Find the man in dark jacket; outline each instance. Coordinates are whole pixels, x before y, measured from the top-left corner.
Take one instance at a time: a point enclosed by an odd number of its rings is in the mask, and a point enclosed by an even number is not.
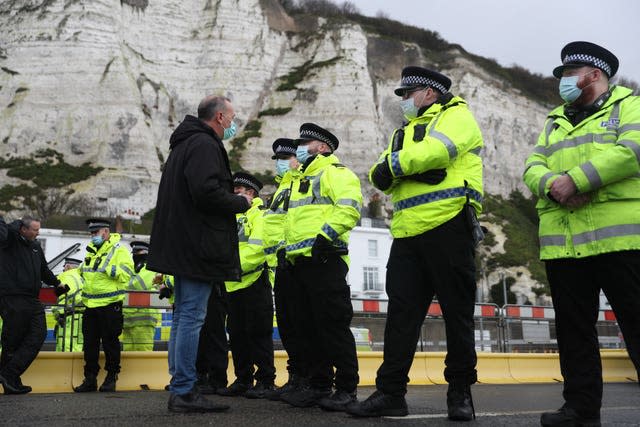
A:
[[[23,394],[31,392],[31,387],[23,385],[20,378],[39,353],[46,336],[46,326],[44,309],[38,298],[42,280],[49,285],[56,287],[55,292],[59,296],[68,291],[70,287],[62,284],[49,269],[40,244],[36,241],[40,228],[40,221],[30,217],[25,217],[8,225],[0,215],[0,315],[4,323],[1,336],[2,350],[0,357],[0,382],[3,386],[5,394]]]
[[[170,154],[164,167],[159,188],[147,266],[154,271],[171,274],[175,277],[175,301],[169,349],[169,369],[172,374],[168,410],[174,412],[210,412],[226,410],[228,406],[214,404],[202,396],[195,386],[197,378],[195,365],[200,331],[206,314],[207,304],[213,283],[240,279],[240,266],[235,214],[246,211],[250,206],[248,199],[234,194],[228,158],[222,141],[235,135],[234,110],[230,100],[224,97],[208,96],[202,100],[198,108],[198,118],[188,115],[170,137]]]

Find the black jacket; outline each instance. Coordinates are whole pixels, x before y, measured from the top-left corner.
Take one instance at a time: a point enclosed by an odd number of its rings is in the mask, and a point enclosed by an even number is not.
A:
[[[240,280],[240,265],[235,214],[246,211],[250,206],[246,199],[234,194],[228,157],[221,140],[211,128],[196,117],[187,115],[170,137],[170,154],[164,166],[159,187],[147,265],[150,270],[205,281]]]
[[[60,282],[48,267],[42,248],[36,240],[32,242],[25,239],[19,234],[20,221],[15,221],[8,225],[0,215],[0,297],[11,295],[23,295],[38,298],[42,280],[48,285],[57,286]]]

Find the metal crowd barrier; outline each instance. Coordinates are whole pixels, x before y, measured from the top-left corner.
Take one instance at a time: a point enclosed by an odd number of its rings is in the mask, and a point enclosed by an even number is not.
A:
[[[555,318],[553,308],[548,306],[506,305],[502,307],[487,303],[478,303],[474,310],[476,351],[498,353],[549,353],[557,352],[557,343],[555,333]],[[369,342],[359,342],[359,349],[363,345],[372,351],[382,351],[384,346],[384,333],[388,304],[388,300],[352,298],[354,315],[351,326],[362,334],[362,330],[368,330]],[[172,314],[171,305],[167,299],[159,299],[158,291],[128,291],[124,304],[127,308],[158,309],[162,319],[156,326],[153,341],[153,350],[160,351],[166,350],[170,332]],[[423,352],[439,352],[446,351],[446,337],[444,321],[440,304],[434,300],[427,311],[420,333],[417,350]],[[612,310],[600,310],[597,326],[601,349],[621,349],[625,347],[618,325]],[[46,305],[48,334],[42,350],[56,350],[55,318],[51,312],[57,301],[51,289],[43,288],[40,297],[42,302]],[[279,342],[279,334],[274,320],[274,341]],[[81,311],[82,307],[72,307],[77,312]],[[77,339],[81,342],[81,337],[72,336]],[[73,328],[73,323],[67,327]]]

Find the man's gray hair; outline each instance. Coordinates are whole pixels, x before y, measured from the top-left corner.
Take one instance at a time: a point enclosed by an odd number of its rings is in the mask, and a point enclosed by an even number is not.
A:
[[[204,98],[200,103],[198,107],[198,118],[202,120],[207,121],[211,120],[217,112],[226,111],[227,106],[227,102],[231,102],[229,98],[222,96],[215,96],[211,95]]]
[[[31,224],[34,222],[41,222],[40,219],[38,219],[29,215],[26,215],[21,218],[22,225],[27,228],[31,228]]]

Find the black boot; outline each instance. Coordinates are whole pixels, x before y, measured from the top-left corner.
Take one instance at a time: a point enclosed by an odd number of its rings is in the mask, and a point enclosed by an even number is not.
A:
[[[475,415],[470,388],[470,385],[465,382],[459,381],[453,381],[449,383],[447,395],[448,419],[456,421],[468,421],[475,419]]]
[[[290,393],[297,390],[299,387],[301,378],[295,374],[291,374],[287,382],[282,387],[278,387],[265,393],[265,397],[270,400],[275,401],[282,400],[282,396],[287,393]]]
[[[357,401],[356,392],[348,392],[340,390],[336,390],[331,396],[323,398],[318,401],[318,406],[322,409],[328,411],[345,411],[347,407]]]
[[[244,396],[249,389],[253,384],[243,383],[236,379],[230,386],[225,388],[223,387],[219,388],[215,393],[222,396]]]
[[[32,390],[31,387],[22,385],[20,378],[13,379],[6,374],[4,375],[0,375],[0,384],[2,384],[4,389],[4,394],[8,395],[13,394],[24,394],[28,393]]]
[[[74,392],[80,393],[89,392],[93,392],[97,391],[97,379],[96,375],[86,374],[85,373],[85,377],[81,385],[73,388]]]
[[[250,399],[258,399],[265,398],[268,391],[273,391],[275,388],[274,384],[266,382],[261,381],[257,381],[255,385],[248,390],[247,391],[244,396]]]
[[[569,426],[596,427],[601,427],[600,416],[589,418],[581,417],[576,411],[568,407],[564,406],[557,411],[542,413],[540,420],[542,427]]]
[[[330,387],[319,388],[311,386],[307,379],[303,379],[297,389],[291,392],[285,393],[281,395],[281,400],[295,407],[310,407],[314,406],[322,399],[331,395],[332,391]]]
[[[348,414],[358,417],[403,416],[409,415],[406,401],[404,396],[397,396],[386,394],[379,390],[377,390],[363,402],[355,402],[347,406],[346,411]]]
[[[118,377],[117,373],[113,372],[108,372],[108,373],[102,385],[100,386],[99,391],[102,392],[115,392],[116,390],[116,382],[118,378]]]
[[[197,387],[194,387],[189,393],[182,395],[171,393],[168,403],[168,409],[170,412],[185,413],[197,413],[220,412],[230,409],[228,405],[215,404],[206,398],[197,391]]]

